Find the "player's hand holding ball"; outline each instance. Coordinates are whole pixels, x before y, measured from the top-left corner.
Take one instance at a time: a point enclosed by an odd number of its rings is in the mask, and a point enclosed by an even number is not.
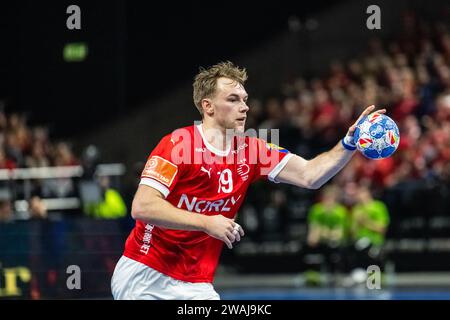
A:
[[[399,129],[394,121],[389,117],[383,114],[387,111],[383,109],[372,112],[376,107],[372,105],[365,109],[364,111],[358,119],[350,128],[347,134],[342,141],[342,143],[346,149],[351,150],[357,149],[366,157],[370,159],[381,159],[389,157],[395,152],[398,147],[400,139]]]

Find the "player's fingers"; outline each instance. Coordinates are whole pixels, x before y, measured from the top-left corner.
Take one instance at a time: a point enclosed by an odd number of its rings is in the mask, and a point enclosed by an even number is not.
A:
[[[242,227],[238,224],[236,223],[234,227],[234,230],[238,233],[239,233],[241,237],[245,234]]]
[[[359,118],[356,120],[355,125],[364,117],[370,114],[375,108],[375,107],[376,106],[372,105],[368,107],[367,107],[359,117]]]
[[[363,117],[367,115],[366,112],[367,110],[370,113],[371,110],[373,110],[374,106],[371,106],[367,108],[366,109],[363,113],[358,119],[349,129],[348,133],[351,135],[352,135],[355,130],[358,123]],[[374,112],[375,113],[383,114],[386,113],[386,109],[381,109]],[[372,107],[373,107],[372,109],[368,110]]]
[[[228,222],[229,222],[227,228],[228,231],[233,232],[236,227],[236,224],[233,220],[229,219]]]
[[[234,222],[232,222],[232,229],[230,231],[234,233],[235,230],[239,230],[237,229],[241,226],[240,225]]]
[[[234,232],[228,232],[228,230],[225,234],[230,241],[231,243],[235,242],[236,237],[235,236],[233,233]]]
[[[366,108],[360,117],[361,119],[364,115],[365,116],[369,114],[375,109],[375,105],[370,105],[370,106]]]
[[[356,126],[355,124],[353,125],[349,128],[348,132],[347,136],[348,135],[352,136],[355,130],[356,130]]]
[[[361,119],[369,114],[370,114],[375,107],[376,106],[372,105],[368,107],[367,107],[350,128],[349,131],[349,133],[351,133],[355,130],[356,126]]]
[[[235,241],[238,242],[241,240],[241,237],[239,232],[236,228],[233,232],[233,233],[235,236]]]
[[[233,247],[230,241],[227,237],[224,237],[222,240],[227,246],[229,249],[232,249]]]
[[[356,126],[362,118],[368,115],[375,109],[375,105],[370,105],[370,106],[366,108],[360,116],[353,125],[349,128],[348,133],[351,137],[356,129]],[[378,113],[385,113],[386,111],[386,109],[381,109],[374,112]]]

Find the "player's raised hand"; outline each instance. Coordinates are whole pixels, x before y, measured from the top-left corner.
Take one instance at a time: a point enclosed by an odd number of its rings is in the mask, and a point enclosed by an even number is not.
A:
[[[354,134],[354,132],[359,121],[364,117],[368,115],[374,111],[375,110],[375,106],[374,105],[370,105],[370,106],[366,108],[355,122],[349,129],[347,135],[352,137]],[[386,112],[386,109],[381,109],[374,112],[378,113],[383,114]]]
[[[221,215],[216,215],[212,216],[206,216],[205,223],[205,233],[213,237],[222,241],[226,244],[229,249],[233,248],[232,244],[236,241],[240,241],[241,237],[244,236],[244,232],[241,226],[236,223],[231,219],[229,219]]]

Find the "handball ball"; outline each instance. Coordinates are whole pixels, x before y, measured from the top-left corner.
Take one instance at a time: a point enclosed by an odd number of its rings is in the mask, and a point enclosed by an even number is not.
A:
[[[381,159],[386,158],[392,155],[398,147],[400,140],[399,130],[395,122],[389,117],[383,114],[376,113],[372,113],[359,121],[354,133],[354,140],[359,151],[366,157],[372,159]]]

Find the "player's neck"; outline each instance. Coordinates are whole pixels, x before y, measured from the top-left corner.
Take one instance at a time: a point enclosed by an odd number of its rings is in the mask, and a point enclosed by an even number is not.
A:
[[[217,125],[212,124],[208,123],[202,122],[201,127],[202,127],[203,135],[207,142],[215,148],[219,150],[225,151],[229,149],[231,142],[232,136],[227,136],[227,130]]]

